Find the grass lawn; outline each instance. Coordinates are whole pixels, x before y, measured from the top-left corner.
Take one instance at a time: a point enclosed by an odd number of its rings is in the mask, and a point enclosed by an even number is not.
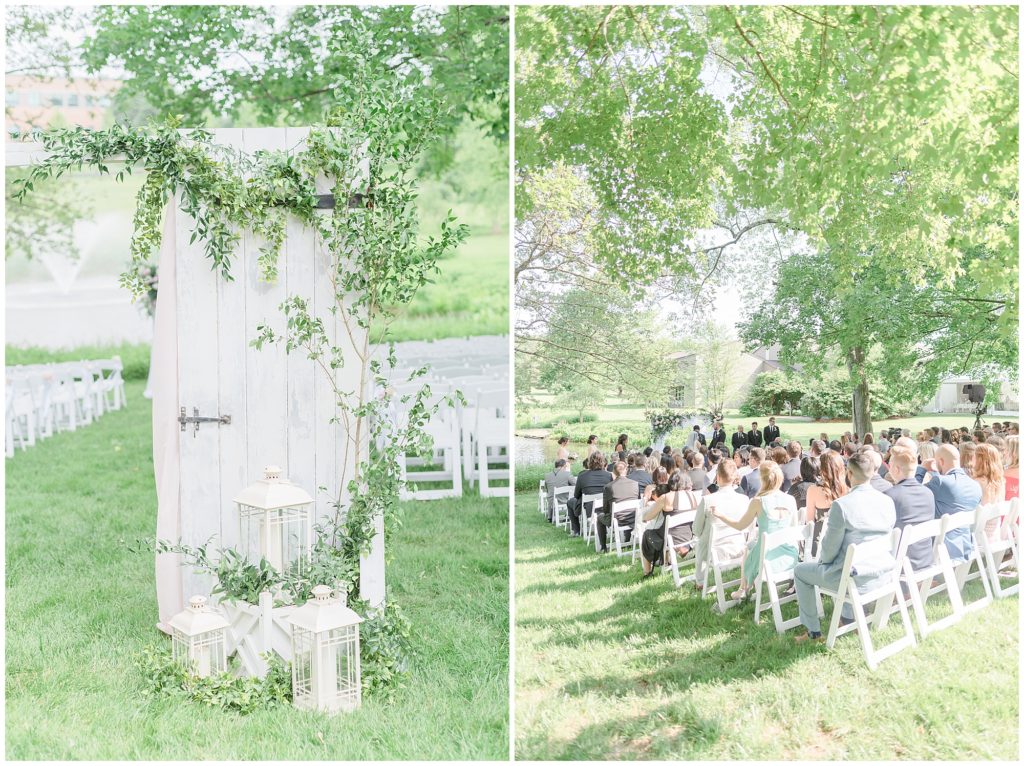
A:
[[[133,662],[145,644],[169,641],[154,628],[157,617],[151,557],[128,552],[122,542],[153,534],[155,511],[149,404],[141,395],[142,383],[128,383],[129,408],[74,433],[56,436],[7,461],[6,755],[10,759],[258,759],[263,760],[506,759],[508,751],[508,500],[471,498],[407,505],[388,570],[389,591],[411,619],[418,651],[408,685],[389,703],[367,698],[359,711],[333,718],[286,707],[244,716],[184,701],[143,696],[144,683]]]
[[[544,521],[537,510],[535,491],[516,495],[516,754],[519,759],[665,759],[736,760],[857,759],[1016,759],[1018,750],[1018,598],[1002,600],[881,663],[878,672],[868,671],[856,636],[842,636],[831,653],[822,645],[803,647],[792,644],[795,630],[777,638],[770,617],[755,627],[750,604],[718,615],[686,585],[676,591],[668,574],[640,581],[640,568],[612,555],[602,556]],[[945,600],[939,596],[930,608],[941,611]],[[891,626],[881,638],[886,641],[896,633]]]
[[[390,329],[389,336],[393,341],[421,340],[482,335],[507,335],[509,328],[509,273],[508,234],[474,233],[451,257],[438,263],[441,270],[434,283],[424,286],[409,305],[398,311],[398,317]]]

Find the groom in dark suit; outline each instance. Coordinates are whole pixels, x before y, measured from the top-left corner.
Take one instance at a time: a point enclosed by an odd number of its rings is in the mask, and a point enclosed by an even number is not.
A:
[[[720,444],[724,444],[726,440],[726,434],[722,423],[717,421],[714,425],[714,429],[712,435],[709,446],[709,450],[715,448]]]
[[[775,421],[775,417],[769,417],[769,423],[763,431],[763,436],[766,444],[771,445],[774,441],[780,437],[780,430]]]
[[[751,430],[747,432],[746,436],[748,445],[752,447],[761,447],[763,443],[762,431],[758,429],[757,422],[753,422]]]

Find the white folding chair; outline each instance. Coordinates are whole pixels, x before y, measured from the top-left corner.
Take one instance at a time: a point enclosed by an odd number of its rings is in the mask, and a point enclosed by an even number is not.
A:
[[[671,531],[675,527],[693,523],[697,513],[696,509],[673,514],[666,517],[663,556],[663,568],[671,571],[675,588],[680,588],[684,582],[696,581],[696,565],[699,555],[699,544],[695,535],[692,541],[690,551],[684,558],[680,559],[676,551],[672,540]],[[686,575],[681,575],[681,565],[693,565],[693,571]]]
[[[595,550],[599,550],[599,545],[596,533],[596,513],[603,509],[603,494],[599,493],[582,494],[580,519],[581,531],[584,542],[589,545],[593,538],[595,546]],[[591,515],[588,517],[587,510],[588,503],[591,504]]]
[[[979,508],[975,529],[975,540],[980,552],[985,572],[990,582],[994,597],[1000,599],[1017,593],[1019,589],[1019,580],[1006,588],[1002,586],[1000,572],[1004,566],[1011,566],[1017,571],[1019,563],[1017,542],[1015,533],[1019,510],[1019,500],[1015,498],[1008,501],[1004,501]],[[986,530],[987,522],[999,520],[992,540]],[[1008,552],[1011,557],[1007,560],[1003,559]]]
[[[540,513],[546,518],[548,513],[548,496],[546,488],[546,483],[544,480],[540,480],[539,485],[539,491],[538,500]]]
[[[899,529],[869,542],[848,545],[838,588],[833,591],[825,587],[817,587],[818,593],[831,596],[833,603],[833,612],[827,640],[827,648],[832,648],[838,636],[854,631],[858,633],[868,667],[875,671],[879,662],[908,647],[916,646],[916,639],[900,585],[902,562],[896,559],[889,581],[864,593],[860,593],[853,579],[851,572],[859,563],[884,551],[891,553],[894,548],[898,550]],[[903,624],[904,636],[878,650],[873,646],[864,606],[874,604],[873,620],[876,629],[883,629],[887,623],[894,600]],[[839,625],[843,604],[850,604],[854,613],[854,621],[844,626]]]
[[[629,554],[624,548],[627,544],[625,540],[626,531],[631,533],[631,541],[635,542],[635,535],[632,534],[635,529],[635,519],[641,505],[640,498],[631,499],[613,502],[611,512],[611,533],[617,557],[622,557]],[[631,512],[634,520],[634,525],[624,525],[618,518],[618,513],[625,514]]]
[[[777,632],[780,635],[800,624],[799,616],[784,620],[782,614],[782,605],[796,600],[795,590],[791,595],[780,596],[778,586],[782,582],[794,580],[794,567],[774,570],[766,565],[766,553],[786,544],[798,551],[800,544],[806,540],[807,531],[805,526],[791,526],[764,535],[761,540],[758,574],[754,583],[755,592],[754,623],[759,625],[762,612],[771,610]],[[767,603],[762,603],[762,590],[766,590],[768,595]]]
[[[432,500],[463,496],[463,483],[461,471],[460,440],[457,423],[452,412],[448,417],[434,417],[423,428],[432,437],[433,447],[428,457],[401,454],[398,458],[401,479],[403,484],[400,494],[401,500]],[[408,471],[409,466],[426,466],[425,470]],[[423,488],[423,484],[443,485]]]
[[[123,364],[119,356],[114,357],[96,362],[99,379],[98,384],[103,400],[103,406],[108,411],[120,410],[126,403],[126,399],[123,378]]]
[[[936,576],[941,576],[944,582],[953,581],[954,574],[947,557],[940,556],[938,548],[945,548],[942,531],[942,519],[933,519],[927,522],[907,525],[902,530],[897,558],[902,561],[901,579],[907,586],[918,631],[923,639],[935,631],[948,627],[962,619],[963,609],[959,590],[955,588],[948,589],[948,595],[952,608],[952,613],[933,622],[927,621],[926,606],[929,597],[942,588],[933,589],[931,584]],[[924,568],[915,570],[907,553],[911,545],[931,539],[932,555],[932,564]]]
[[[959,590],[963,613],[969,613],[988,606],[993,600],[989,579],[984,572],[984,565],[978,543],[975,538],[971,553],[965,560],[952,561],[945,543],[939,547],[938,553],[952,568],[955,576],[952,584],[947,580],[935,590],[949,589],[953,584]],[[943,527],[942,526],[943,539],[951,531],[957,529],[965,529],[973,538],[978,516],[978,508],[973,510],[947,514],[942,517]],[[971,603],[966,600],[964,592],[966,583],[978,578],[983,585],[984,595]],[[970,571],[976,566],[976,572]]]
[[[554,489],[553,493],[552,518],[555,526],[561,526],[567,523],[569,514],[567,506],[567,501],[573,489],[570,485]]]
[[[737,556],[730,558],[720,558],[715,544],[716,536],[716,530],[714,524],[709,520],[711,526],[708,536],[708,548],[707,564],[703,571],[702,595],[707,596],[710,590],[708,580],[709,575],[713,577],[713,590],[716,601],[717,611],[721,614],[741,602],[726,597],[726,589],[740,585],[742,581],[741,576],[730,580],[725,580],[725,573],[741,567],[748,551],[744,548]]]

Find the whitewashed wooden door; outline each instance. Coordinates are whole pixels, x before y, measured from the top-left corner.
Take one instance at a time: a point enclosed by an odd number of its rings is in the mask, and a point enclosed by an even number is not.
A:
[[[355,461],[344,467],[343,425],[329,423],[334,414],[334,397],[324,373],[300,351],[288,354],[277,344],[258,350],[250,346],[259,325],[266,322],[281,334],[286,323],[278,305],[289,295],[301,295],[326,326],[332,344],[341,347],[350,363],[338,372],[342,390],[356,390],[360,366],[350,337],[330,310],[334,300],[329,273],[331,260],[310,229],[291,219],[279,261],[279,274],[273,284],[260,279],[257,261],[262,241],[246,232],[232,264],[233,282],[222,279],[204,255],[201,239],[190,244],[193,220],[176,207],[174,226],[176,288],[178,405],[189,416],[230,416],[230,424],[201,423],[197,429],[189,423],[179,436],[179,493],[181,538],[185,544],[198,545],[212,538],[225,547],[237,544],[238,520],[232,498],[247,484],[261,477],[265,465],[279,465],[290,480],[315,495],[317,519],[333,514],[342,469],[351,478]],[[214,131],[214,141],[244,151],[301,149],[309,128],[225,129]],[[370,557],[363,562],[363,595],[375,605],[383,600],[383,544],[379,538]],[[213,580],[183,568],[183,596],[211,592]],[[347,491],[341,491],[343,507],[347,505]]]

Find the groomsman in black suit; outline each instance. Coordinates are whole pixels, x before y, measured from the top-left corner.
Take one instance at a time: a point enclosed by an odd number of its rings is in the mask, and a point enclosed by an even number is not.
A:
[[[752,447],[761,447],[763,443],[762,431],[757,428],[758,423],[753,421],[751,430],[747,432],[746,436],[748,445]]]
[[[726,434],[722,423],[716,421],[709,446],[709,450],[715,448],[720,444],[724,444],[726,440]]]
[[[743,430],[741,425],[737,425],[735,433],[731,436],[731,441],[734,452],[741,447],[747,445],[747,437]]]
[[[773,443],[774,440],[780,438],[780,429],[775,423],[775,417],[769,417],[769,423],[763,431],[765,443],[769,445]]]

